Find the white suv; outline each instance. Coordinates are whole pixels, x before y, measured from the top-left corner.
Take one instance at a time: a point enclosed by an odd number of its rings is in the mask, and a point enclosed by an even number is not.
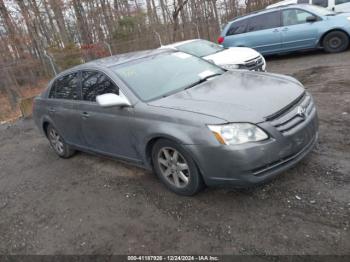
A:
[[[283,0],[285,1],[278,2],[274,4],[267,6],[267,9],[272,8],[278,7],[283,5],[298,4],[311,4],[327,8],[328,9],[337,12],[350,12],[350,0]]]
[[[205,40],[197,39],[192,40],[184,41],[160,47],[161,48],[167,48],[173,49],[190,54],[195,56],[200,57],[217,65],[223,68],[228,70],[241,69],[245,69],[253,71],[266,71],[266,62],[263,56],[258,52],[253,49],[245,47],[237,47],[225,48],[220,45]]]

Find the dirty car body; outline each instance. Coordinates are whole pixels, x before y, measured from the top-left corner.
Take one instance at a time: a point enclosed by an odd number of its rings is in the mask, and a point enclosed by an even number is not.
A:
[[[167,50],[154,50],[112,57],[84,64],[64,72],[51,81],[47,90],[35,100],[34,111],[34,120],[42,132],[46,134],[48,125],[53,126],[68,145],[75,149],[118,158],[138,165],[151,170],[155,167],[152,158],[152,149],[159,139],[170,141],[181,147],[182,155],[193,160],[205,184],[209,186],[250,186],[266,181],[297,163],[311,151],[317,139],[318,133],[317,112],[311,95],[305,91],[301,83],[293,78],[280,75],[237,70],[227,71],[203,60],[184,53]],[[116,95],[125,97],[128,102],[123,106],[115,106],[103,107],[86,94],[86,72],[99,72],[118,88]],[[56,82],[68,75],[76,76],[74,87],[69,99],[53,97],[52,93]],[[245,127],[238,134],[243,137],[236,138],[230,125],[238,128]],[[252,136],[261,137],[255,141],[245,138],[245,129]],[[200,74],[186,76],[194,68],[200,68]],[[157,72],[152,69],[151,63],[161,63]],[[175,66],[178,61],[190,67],[181,69]],[[188,85],[185,80],[192,82],[198,78],[198,82]],[[107,87],[108,91],[101,91],[99,95],[112,92]],[[171,86],[166,90],[161,90],[164,85]],[[171,79],[166,79],[171,73]],[[171,64],[168,59],[174,60]]]

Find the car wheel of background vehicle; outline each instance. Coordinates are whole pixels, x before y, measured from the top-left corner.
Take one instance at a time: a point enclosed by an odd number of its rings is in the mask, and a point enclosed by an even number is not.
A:
[[[179,145],[169,140],[162,139],[157,141],[152,150],[152,158],[154,170],[162,182],[172,191],[178,194],[188,196],[194,195],[202,189],[204,185],[201,175],[195,163],[189,154]]]
[[[47,128],[47,136],[52,147],[56,153],[58,155],[63,158],[68,158],[72,156],[75,152],[76,151],[72,149],[66,144],[61,136],[53,126],[49,125]]]
[[[349,37],[346,33],[339,31],[334,31],[329,33],[324,37],[323,41],[323,45],[326,52],[332,53],[336,53],[345,51],[348,48],[349,44]]]

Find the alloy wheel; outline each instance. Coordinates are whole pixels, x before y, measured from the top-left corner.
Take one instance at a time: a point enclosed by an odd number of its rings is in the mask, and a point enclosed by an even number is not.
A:
[[[64,155],[64,146],[63,141],[61,137],[56,131],[56,130],[52,128],[49,133],[49,137],[51,144],[58,154],[62,155],[63,153]]]
[[[189,184],[190,180],[190,171],[189,166],[186,160],[182,155],[182,154],[175,149],[170,147],[166,147],[159,150],[157,160],[158,158],[158,164],[162,175],[169,183],[178,188],[184,188]]]

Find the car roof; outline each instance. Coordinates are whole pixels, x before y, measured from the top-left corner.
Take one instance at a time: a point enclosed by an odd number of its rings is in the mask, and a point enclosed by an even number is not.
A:
[[[171,53],[176,51],[169,49],[156,49],[154,50],[148,50],[131,52],[118,55],[111,56],[95,60],[79,65],[76,66],[66,70],[59,74],[60,75],[67,73],[68,71],[81,70],[79,69],[94,68],[98,67],[101,68],[107,68],[113,66],[122,64],[151,56],[164,53]]]
[[[281,10],[293,8],[309,9],[306,7],[311,6],[308,4],[286,4],[288,5],[283,5],[274,7],[272,8],[260,10],[253,12],[249,13],[249,14],[237,17],[229,22],[230,23],[236,22],[242,20],[262,14],[270,13],[275,11],[277,10]]]
[[[191,39],[189,40],[188,40],[177,42],[170,44],[161,46],[160,49],[167,48],[176,48],[176,47],[184,44],[193,42],[202,40],[204,39]]]

